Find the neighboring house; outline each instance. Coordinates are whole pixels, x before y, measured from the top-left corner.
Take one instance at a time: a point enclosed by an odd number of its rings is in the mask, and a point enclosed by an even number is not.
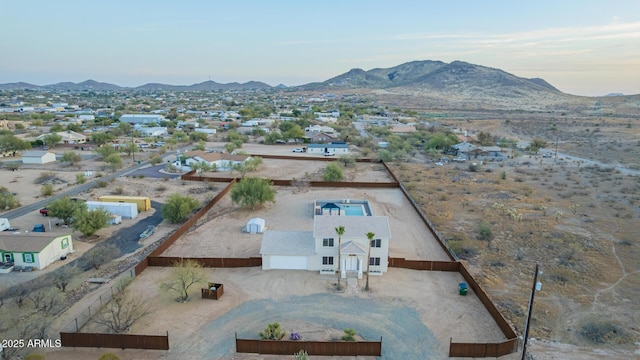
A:
[[[196,128],[194,131],[196,132],[208,134],[208,135],[212,135],[217,133],[217,131],[216,129],[206,128]]]
[[[338,135],[334,133],[327,133],[322,132],[318,133],[307,133],[307,136],[304,137],[304,141],[310,143],[316,143],[321,144],[329,142],[332,142],[338,139]]]
[[[124,122],[132,124],[150,124],[154,123],[159,124],[167,119],[162,115],[156,114],[125,114],[120,117],[119,122]]]
[[[144,137],[154,137],[168,135],[168,131],[166,127],[135,127],[135,130],[139,132]]]
[[[61,137],[61,141],[58,142],[58,144],[83,144],[87,142],[87,138],[85,135],[69,130],[61,132],[57,132],[55,133]],[[43,140],[48,134],[42,134],[35,139],[39,140]]]
[[[65,259],[67,255],[74,252],[72,238],[70,234],[60,235],[56,235],[28,233],[29,234],[7,234],[0,237],[0,245],[1,261],[5,264],[36,269],[43,269],[57,260]]]
[[[341,142],[333,142],[326,144],[317,144],[311,143],[307,145],[307,152],[311,154],[336,154],[334,155],[348,154],[349,150],[348,149],[348,144]]]
[[[56,161],[56,156],[53,152],[34,150],[26,151],[22,154],[22,164],[38,164],[40,165]]]
[[[249,120],[246,121],[241,123],[241,126],[244,127],[248,127],[263,126],[267,124],[268,123],[266,119],[256,119],[258,118]]]
[[[507,153],[505,153],[506,150],[497,146],[481,146],[479,149],[481,150],[479,159],[484,160],[503,161],[509,158],[508,157]]]
[[[314,125],[307,127],[304,129],[308,136],[312,135],[314,133],[334,133],[335,131],[332,127],[320,125]]]
[[[384,216],[372,216],[368,200],[315,200],[314,231],[282,231],[268,230],[264,232],[260,251],[264,270],[275,269],[291,269],[317,271],[327,274],[334,274],[338,269],[338,251],[340,252],[341,278],[353,277],[362,278],[363,272],[380,275],[388,271],[389,244],[391,236],[388,218]],[[334,229],[344,225],[345,233],[339,238]],[[375,236],[369,249],[370,244],[366,234],[371,231]]]
[[[182,155],[187,158],[184,163],[188,166],[192,163],[194,163],[205,161],[211,165],[215,165],[218,171],[227,171],[231,170],[233,165],[245,162],[249,157],[248,155],[232,155],[227,153],[213,152],[208,152],[198,150],[194,151],[186,152]]]
[[[83,114],[78,116],[78,119],[84,123],[95,120],[95,116],[90,114]]]
[[[467,159],[471,159],[473,157],[477,156],[478,150],[478,148],[474,145],[467,142],[462,142],[452,146],[453,149],[455,149],[456,153],[455,155],[468,157],[467,158]]]

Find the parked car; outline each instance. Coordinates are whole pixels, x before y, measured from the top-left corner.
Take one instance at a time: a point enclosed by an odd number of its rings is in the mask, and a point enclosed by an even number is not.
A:
[[[40,214],[44,216],[48,216],[48,210],[46,207],[39,210],[39,212]]]
[[[552,154],[550,153],[545,153],[541,156],[544,158],[552,158]]]
[[[35,224],[32,230],[32,232],[46,232],[44,224]]]
[[[330,152],[326,152],[325,151],[324,156],[335,156],[335,153]]]
[[[302,153],[303,151],[303,149],[301,148],[294,148],[293,151],[295,153]]]
[[[452,160],[452,161],[457,162],[465,162],[467,159],[466,158],[462,156],[463,157],[458,156],[460,157],[457,157],[453,159]]]

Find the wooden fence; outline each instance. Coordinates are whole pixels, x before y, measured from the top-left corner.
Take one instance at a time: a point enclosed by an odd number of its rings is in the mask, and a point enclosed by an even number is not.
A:
[[[459,272],[463,277],[469,286],[475,293],[485,308],[499,327],[507,339],[506,341],[498,343],[455,343],[450,340],[449,357],[496,357],[501,356],[515,352],[518,341],[516,333],[511,326],[502,315],[494,304],[461,262],[434,261],[422,260],[407,260],[404,258],[389,258],[389,267],[403,268],[415,270],[434,271],[444,271]]]
[[[407,199],[418,213],[426,226],[452,261],[437,261],[407,260],[403,258],[389,258],[389,266],[418,270],[441,271],[459,271],[503,332],[507,340],[500,343],[458,343],[450,342],[449,357],[497,357],[515,352],[518,340],[515,332],[493,303],[446,243],[440,234],[386,163],[382,163],[394,182],[332,182],[310,181],[308,186],[319,187],[353,187],[392,188],[399,187]],[[235,338],[237,352],[290,355],[299,350],[306,350],[310,355],[381,356],[381,342],[323,342],[247,340]],[[214,178],[195,176],[193,171],[182,176],[183,180],[215,182],[226,182],[230,183],[213,200],[200,210],[171,235],[145,259],[134,268],[137,276],[148,266],[170,266],[181,258],[159,256],[193,225],[224,196],[239,179],[233,178]],[[261,258],[190,258],[199,262],[205,267],[234,267],[261,266]],[[258,155],[265,158],[295,160],[307,160],[336,161],[331,158],[317,158],[269,155]],[[294,186],[295,180],[272,180],[275,186]],[[370,159],[363,159],[358,162],[374,162]]]
[[[185,260],[192,260],[198,262],[203,268],[227,268],[250,267],[262,266],[262,257],[238,258],[201,258],[179,257],[161,257],[149,256],[147,258],[148,266],[169,267],[173,266],[177,262]]]
[[[498,357],[510,354],[516,352],[517,340],[519,339],[515,338],[501,343],[453,343],[450,339],[449,353],[449,357]]]
[[[283,340],[279,341],[271,340],[256,340],[238,339],[236,335],[236,353],[256,353],[260,354],[291,355],[302,350],[306,351],[308,355],[327,356],[381,356],[382,338],[378,341],[337,342],[309,341],[291,341]]]
[[[305,185],[311,187],[329,187],[352,188],[398,188],[400,183],[394,182],[341,182],[319,181],[304,181]],[[218,177],[196,176],[192,175],[194,171],[192,171],[181,176],[181,180],[207,182],[219,182],[228,183],[232,181],[240,181],[242,178],[226,178]],[[300,182],[299,180],[277,179],[270,179],[269,181],[275,186],[296,186],[296,183]]]
[[[441,271],[458,272],[460,264],[459,262],[447,261],[440,261],[418,260],[407,260],[404,258],[391,258],[391,257],[387,260],[389,261],[388,266],[391,267],[402,268],[416,270],[437,271]]]
[[[82,333],[76,332],[72,333],[66,332],[61,332],[61,345],[67,347],[86,347],[109,348],[118,348],[125,349],[129,348],[142,349],[169,350],[169,341],[168,334],[159,336],[153,335],[140,335],[118,334],[94,333]]]
[[[460,265],[459,271],[469,286],[475,293],[504,334],[506,338],[510,340],[518,337],[511,326],[502,315],[486,293],[472,276],[462,262]]]

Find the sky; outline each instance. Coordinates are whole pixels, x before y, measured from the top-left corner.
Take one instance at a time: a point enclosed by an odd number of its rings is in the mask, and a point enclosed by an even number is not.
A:
[[[2,0],[0,10],[0,83],[22,82],[43,85],[66,81],[79,82],[90,79],[125,86],[137,86],[152,82],[179,85],[188,85],[210,80],[221,83],[254,81],[291,86],[326,80],[355,68],[365,69],[385,68],[416,60],[462,61],[500,69],[521,77],[542,78],[563,92],[577,95],[596,96],[611,93],[640,94],[640,0],[561,0],[513,1],[481,0],[434,1],[328,0],[319,1],[171,0]]]

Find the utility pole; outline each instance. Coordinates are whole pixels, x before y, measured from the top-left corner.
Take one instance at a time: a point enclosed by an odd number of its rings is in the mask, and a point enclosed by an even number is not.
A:
[[[134,166],[135,164],[135,152],[134,135],[134,131],[132,127],[131,130],[131,143],[132,159]]]
[[[536,261],[535,272],[529,302],[526,321],[523,337],[521,360],[526,360],[526,348],[528,340],[529,332],[530,321],[531,319],[535,292],[541,290],[541,284],[537,280],[538,276],[541,272],[539,270],[539,265]]]

